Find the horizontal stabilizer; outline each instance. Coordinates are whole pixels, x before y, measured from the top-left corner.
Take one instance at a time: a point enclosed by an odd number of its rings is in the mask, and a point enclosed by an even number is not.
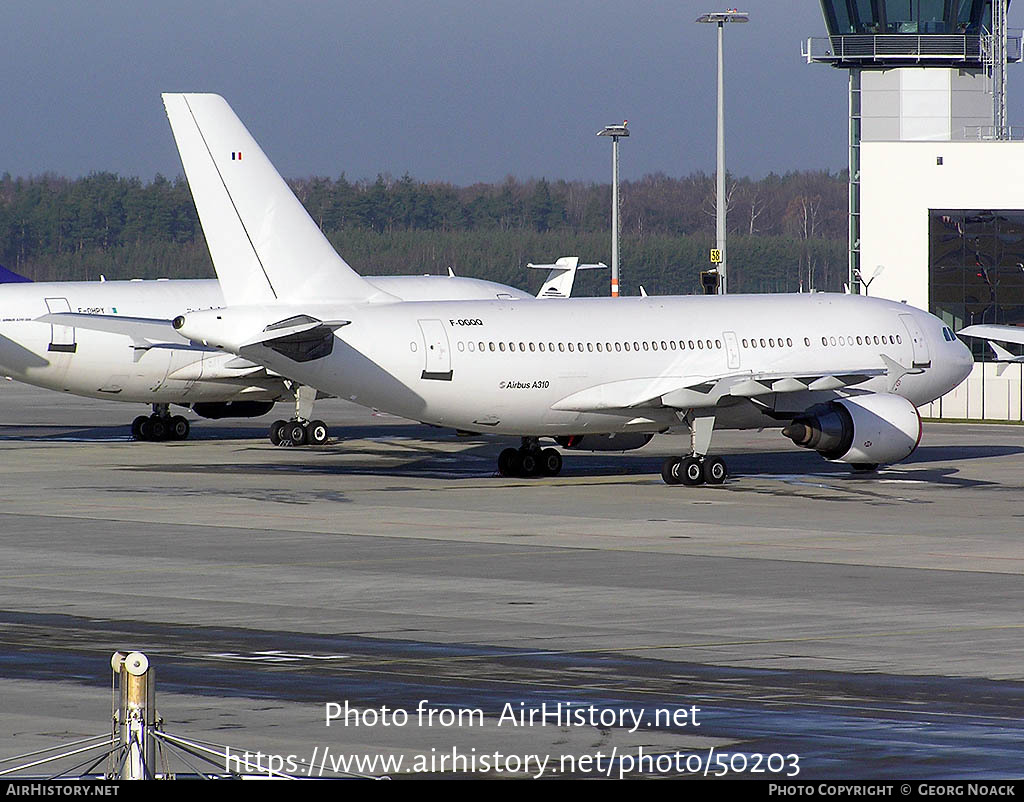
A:
[[[170,320],[135,317],[63,312],[47,314],[35,319],[39,322],[123,335],[131,337],[136,348],[149,348],[155,343],[175,343],[188,342],[173,327]]]
[[[239,349],[255,345],[266,345],[278,340],[295,337],[305,334],[318,334],[328,331],[332,332],[344,326],[349,325],[351,321],[321,321],[304,316],[302,320],[294,318],[268,326],[260,333],[238,344]]]

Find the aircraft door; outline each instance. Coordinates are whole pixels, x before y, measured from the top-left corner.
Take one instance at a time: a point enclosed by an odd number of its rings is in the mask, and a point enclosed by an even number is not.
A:
[[[731,370],[736,370],[740,368],[740,353],[737,335],[732,331],[723,333],[723,337],[725,342],[728,362],[728,368]]]
[[[47,350],[51,352],[58,352],[75,353],[77,349],[75,337],[75,329],[69,326],[51,325],[51,339]],[[70,313],[71,309],[68,300],[64,298],[46,298],[45,303],[49,313]]]
[[[448,338],[442,321],[438,320],[418,320],[422,332],[425,349],[425,365],[421,375],[421,379],[451,381],[453,374],[451,363],[451,356]]]
[[[908,314],[900,314],[900,318],[910,338],[913,348],[913,363],[912,367],[929,367],[931,363],[930,353],[927,340],[924,335],[914,315]]]

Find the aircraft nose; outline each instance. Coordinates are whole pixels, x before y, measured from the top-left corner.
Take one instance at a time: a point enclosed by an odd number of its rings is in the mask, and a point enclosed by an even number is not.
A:
[[[969,347],[957,336],[955,345],[957,349],[955,363],[957,367],[960,378],[958,384],[968,377],[973,369],[974,365],[974,360],[973,355]]]

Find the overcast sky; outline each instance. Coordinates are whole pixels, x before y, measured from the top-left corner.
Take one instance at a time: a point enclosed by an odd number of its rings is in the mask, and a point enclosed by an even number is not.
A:
[[[675,176],[714,171],[716,27],[693,22],[700,12],[728,7],[678,0],[611,3],[606,0],[237,0],[151,0],[145,4],[99,0],[4,0],[0,5],[0,62],[3,121],[0,125],[0,171],[27,177],[49,171],[72,177],[103,169],[150,180],[158,171],[171,177],[182,172],[159,95],[163,91],[214,91],[225,96],[284,175],[371,178],[382,172],[461,184],[499,181],[507,175],[606,181],[610,178],[610,143],[594,136],[602,126],[629,118],[632,137],[621,145],[623,179],[660,171]],[[753,176],[799,169],[841,169],[846,165],[846,73],[824,65],[807,65],[800,57],[801,40],[825,34],[818,0],[750,0],[739,9],[751,12],[751,23],[726,27],[727,156],[730,173]],[[1023,122],[1015,86],[1024,79],[1024,66],[1010,67],[1010,122]],[[1010,26],[1021,25],[1022,3],[1011,6]]]

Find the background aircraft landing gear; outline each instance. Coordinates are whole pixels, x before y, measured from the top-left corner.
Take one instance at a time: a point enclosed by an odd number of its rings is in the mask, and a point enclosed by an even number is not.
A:
[[[560,473],[562,466],[562,458],[559,452],[553,448],[541,449],[536,438],[523,438],[523,445],[518,449],[508,448],[503,450],[499,456],[498,463],[498,472],[501,476],[525,478],[539,476],[555,476]]]
[[[184,440],[188,438],[190,431],[190,425],[187,419],[182,416],[170,416],[168,404],[153,404],[153,413],[149,416],[140,416],[134,419],[131,429],[133,439],[143,441]]]

